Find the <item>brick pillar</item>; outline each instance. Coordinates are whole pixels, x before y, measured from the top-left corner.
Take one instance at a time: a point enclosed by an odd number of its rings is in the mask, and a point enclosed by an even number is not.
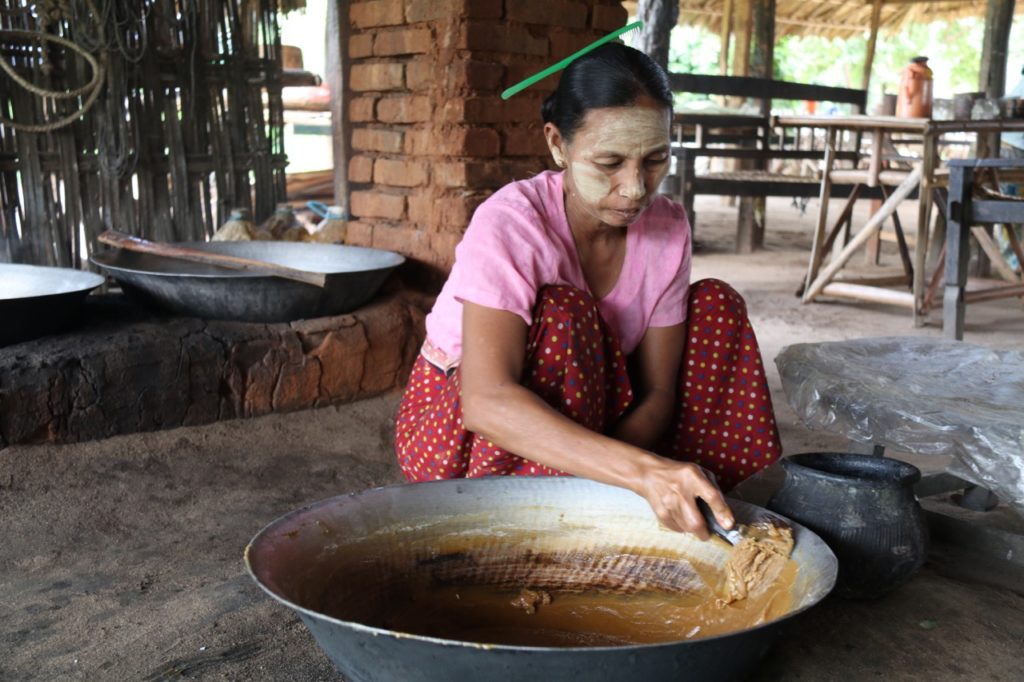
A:
[[[477,206],[496,189],[512,180],[525,178],[551,166],[539,116],[542,99],[558,84],[554,75],[504,102],[499,92],[625,24],[628,15],[620,3],[608,0],[353,0],[350,10],[352,33],[349,45],[351,99],[350,108],[352,156],[347,173],[352,186],[347,243],[397,251],[412,259],[415,284],[435,288],[451,268],[456,246]]]

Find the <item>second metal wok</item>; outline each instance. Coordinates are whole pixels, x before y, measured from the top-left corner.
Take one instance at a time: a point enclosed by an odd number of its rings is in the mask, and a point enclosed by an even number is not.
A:
[[[777,636],[782,623],[825,598],[835,583],[838,562],[823,541],[806,528],[793,523],[797,575],[792,587],[790,611],[777,620],[720,636],[653,644],[586,647],[546,647],[474,643],[388,630],[326,615],[321,604],[386,597],[410,574],[450,575],[454,572],[476,581],[511,575],[528,583],[543,573],[565,575],[567,565],[543,558],[575,556],[570,571],[579,585],[601,585],[626,574],[628,584],[618,583],[625,593],[638,582],[693,581],[694,565],[722,567],[728,555],[727,547],[661,528],[646,502],[631,492],[581,479],[496,477],[394,486],[326,500],[285,516],[261,531],[245,550],[249,573],[270,596],[296,611],[340,671],[352,682],[395,680],[422,682],[441,680],[485,680],[489,682],[580,679],[590,681],[737,680],[749,674]],[[778,516],[751,504],[729,501],[739,522]]]
[[[117,250],[94,254],[92,261],[119,282],[126,292],[178,314],[206,318],[270,323],[340,314],[353,310],[371,299],[394,268],[404,262],[404,256],[389,251],[341,245],[260,241],[248,242],[192,242],[181,244],[193,248],[268,262],[327,275],[325,288],[290,280],[147,254]]]
[[[80,315],[83,300],[94,289],[103,283],[103,277],[94,273],[66,268],[13,264],[0,264],[0,346],[28,340],[36,337],[61,331],[75,323]]]

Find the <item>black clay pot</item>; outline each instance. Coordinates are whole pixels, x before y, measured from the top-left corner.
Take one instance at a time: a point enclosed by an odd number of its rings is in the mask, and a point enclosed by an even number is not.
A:
[[[814,531],[829,545],[839,560],[839,572],[835,593],[846,598],[874,598],[884,595],[908,581],[925,561],[928,544],[927,524],[913,491],[913,484],[920,479],[920,471],[911,464],[888,458],[840,453],[809,453],[786,457],[782,463],[787,475],[783,488],[769,500],[768,508],[792,519]]]

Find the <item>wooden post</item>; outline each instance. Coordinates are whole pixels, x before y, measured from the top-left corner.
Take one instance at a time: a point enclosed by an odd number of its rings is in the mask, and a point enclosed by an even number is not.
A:
[[[881,13],[882,0],[874,0],[872,10],[870,28],[870,34],[865,59],[864,69],[862,79],[862,90],[868,91],[875,53]]]
[[[732,75],[749,76],[750,55],[753,17],[753,5],[756,0],[736,0],[734,11],[735,40],[732,58]]]
[[[974,168],[953,165],[950,170],[947,220],[946,265],[945,288],[943,304],[943,336],[950,339],[963,340],[965,304],[964,300],[969,252],[970,219]]]
[[[720,27],[720,53],[719,66],[721,75],[728,75],[730,62],[729,57],[732,32],[733,8],[733,0],[725,0]]]
[[[771,78],[773,74],[775,31],[776,0],[754,0],[751,13],[752,35],[752,48],[749,67],[749,75],[767,78]]]
[[[749,14],[749,19],[746,40],[751,46],[747,68],[748,75],[766,78],[771,78],[773,74],[774,42],[775,36],[775,0],[743,0]],[[750,253],[763,247],[766,222],[766,201],[764,196],[758,197],[741,197],[738,215],[737,253]],[[767,148],[771,131],[766,125],[761,131],[763,148]],[[742,164],[748,167],[760,170],[767,169],[766,161]],[[761,104],[762,114],[766,117],[770,114],[771,100],[764,100]],[[741,41],[737,41],[738,48]]]
[[[883,0],[874,0],[870,22],[870,34],[866,52],[864,68],[862,78],[862,89],[868,91],[870,84],[870,80],[876,48],[877,38],[880,22],[881,8]],[[881,246],[880,231],[869,240],[865,254],[865,264],[878,266]],[[871,200],[869,209],[872,215],[881,207],[881,200]],[[880,158],[881,150],[877,150]]]
[[[347,176],[350,154],[351,132],[348,116],[348,69],[349,65],[348,48],[351,31],[349,19],[349,10],[350,0],[329,0],[327,9],[326,34],[326,75],[330,96],[331,125],[332,133],[334,181],[334,205],[340,206],[345,217],[349,217],[349,184]]]
[[[677,0],[638,0],[637,7],[637,17],[644,22],[638,36],[637,48],[644,52],[663,68],[667,70],[671,30],[677,25],[679,14],[679,4]]]
[[[1015,0],[988,0],[987,4],[985,29],[979,78],[979,90],[984,91],[989,98],[1004,96],[1007,54],[1010,31],[1013,19]]]
[[[834,163],[838,132],[833,128],[828,128],[826,135],[824,165],[819,205],[819,212],[812,239],[812,244],[808,272],[803,286],[797,295],[801,296],[806,292],[806,288],[816,279],[824,257],[826,249],[824,245],[826,235],[829,199],[831,192],[831,173]]]

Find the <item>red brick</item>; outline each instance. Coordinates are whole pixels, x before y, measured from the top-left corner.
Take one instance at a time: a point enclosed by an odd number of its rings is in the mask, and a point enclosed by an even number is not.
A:
[[[355,91],[378,91],[403,88],[404,84],[404,65],[399,63],[367,63],[352,65],[350,72],[350,88]]]
[[[568,0],[517,0],[507,3],[506,20],[532,24],[543,24],[579,28],[585,27],[587,23],[588,8],[584,3]]]
[[[376,151],[388,153],[398,153],[402,151],[403,145],[403,133],[398,131],[366,128],[358,128],[353,131],[351,143],[354,149],[362,151]]]
[[[357,221],[349,221],[346,230],[345,243],[350,245],[371,247],[372,243],[373,225],[369,223]]]
[[[587,32],[571,31],[566,29],[554,28],[549,33],[551,49],[551,58],[556,61],[564,58],[587,46],[600,36],[593,33]]]
[[[439,85],[438,80],[438,74],[439,70],[435,62],[424,59],[420,59],[411,62],[406,65],[406,84],[407,88],[413,91],[419,91],[431,89],[431,87]]]
[[[430,233],[430,243],[431,251],[435,256],[436,259],[433,264],[446,272],[450,271],[455,261],[455,250],[458,244],[462,239],[464,230],[451,230],[453,231],[436,232]]]
[[[463,3],[459,0],[412,0],[406,3],[405,12],[406,23],[411,24],[428,21],[432,21],[443,18],[454,18],[460,15]]]
[[[531,123],[541,120],[541,98],[535,96],[529,97],[524,93],[505,101],[496,96],[488,97],[457,98],[446,101],[441,116],[442,120],[453,122],[482,123],[516,122]]]
[[[502,89],[510,87],[545,69],[549,64],[535,61],[535,63],[527,64],[510,64],[506,66]],[[539,93],[546,94],[556,89],[559,81],[558,75],[552,75],[529,86],[529,91],[534,94]]]
[[[544,169],[543,163],[538,160],[532,161],[499,162],[493,161],[453,161],[436,163],[432,168],[436,184],[440,186],[474,189],[496,189],[514,180],[527,178]]]
[[[429,226],[435,197],[427,194],[410,195],[407,199],[408,215],[408,219],[411,223],[423,226]]]
[[[431,215],[431,222],[430,227],[431,231],[449,231],[453,228],[464,230],[468,225],[474,211],[491,193],[487,192],[462,196],[440,197],[434,200]]]
[[[350,101],[349,108],[349,119],[353,122],[366,122],[375,120],[375,109],[376,97],[355,97]]]
[[[357,155],[350,159],[348,171],[348,178],[351,182],[360,183],[368,183],[372,181],[373,167],[373,158],[365,155]]]
[[[351,5],[349,15],[352,25],[358,28],[403,24],[403,10],[402,3],[398,0],[373,0],[368,2],[358,2]]]
[[[489,157],[497,156],[500,151],[500,137],[497,131],[491,128],[477,128],[455,127],[410,131],[406,137],[405,154],[418,155]]]
[[[526,28],[488,21],[469,21],[464,24],[456,46],[461,49],[497,52],[507,54],[524,54],[540,56],[548,56],[548,39],[544,37],[534,37]]]
[[[502,3],[497,0],[463,0],[463,5],[462,16],[471,19],[501,19],[503,15]]]
[[[373,217],[397,220],[403,217],[405,210],[405,196],[382,190],[367,190],[363,191],[355,191],[350,194],[350,210],[353,215],[360,218]]]
[[[504,131],[503,154],[507,156],[531,156],[548,157],[550,152],[540,124],[533,126],[511,128]]]
[[[455,90],[468,89],[488,91],[495,91],[500,87],[505,67],[499,63],[476,61],[462,61],[449,66],[447,70],[447,87],[449,91]]]
[[[373,239],[372,246],[375,248],[395,251],[407,256],[418,257],[425,260],[429,258],[430,253],[429,246],[429,236],[426,232],[410,227],[404,227],[384,225],[375,225],[373,232]]]
[[[348,51],[349,57],[355,59],[372,56],[373,44],[373,33],[363,33],[351,36],[349,40]]]
[[[411,123],[431,120],[431,102],[429,98],[424,96],[401,96],[381,99],[377,105],[377,117],[380,121],[390,123]]]
[[[388,56],[412,54],[420,54],[429,52],[433,46],[433,42],[430,30],[424,29],[405,29],[378,33],[374,41],[373,50],[374,54],[380,56]]]
[[[597,5],[592,8],[591,17],[591,26],[596,29],[606,32],[610,32],[622,27],[626,24],[628,17],[628,13],[621,3],[604,5]]]
[[[403,187],[413,187],[426,184],[428,175],[426,166],[423,162],[411,160],[401,160],[379,159],[374,164],[373,179],[375,183]]]
[[[490,192],[463,193],[455,196],[414,195],[409,197],[408,209],[409,221],[429,232],[443,231],[460,233],[465,230],[476,207],[486,199]]]
[[[406,22],[410,24],[446,18],[452,19],[460,18],[498,19],[502,18],[503,4],[500,0],[409,0],[406,5]]]

